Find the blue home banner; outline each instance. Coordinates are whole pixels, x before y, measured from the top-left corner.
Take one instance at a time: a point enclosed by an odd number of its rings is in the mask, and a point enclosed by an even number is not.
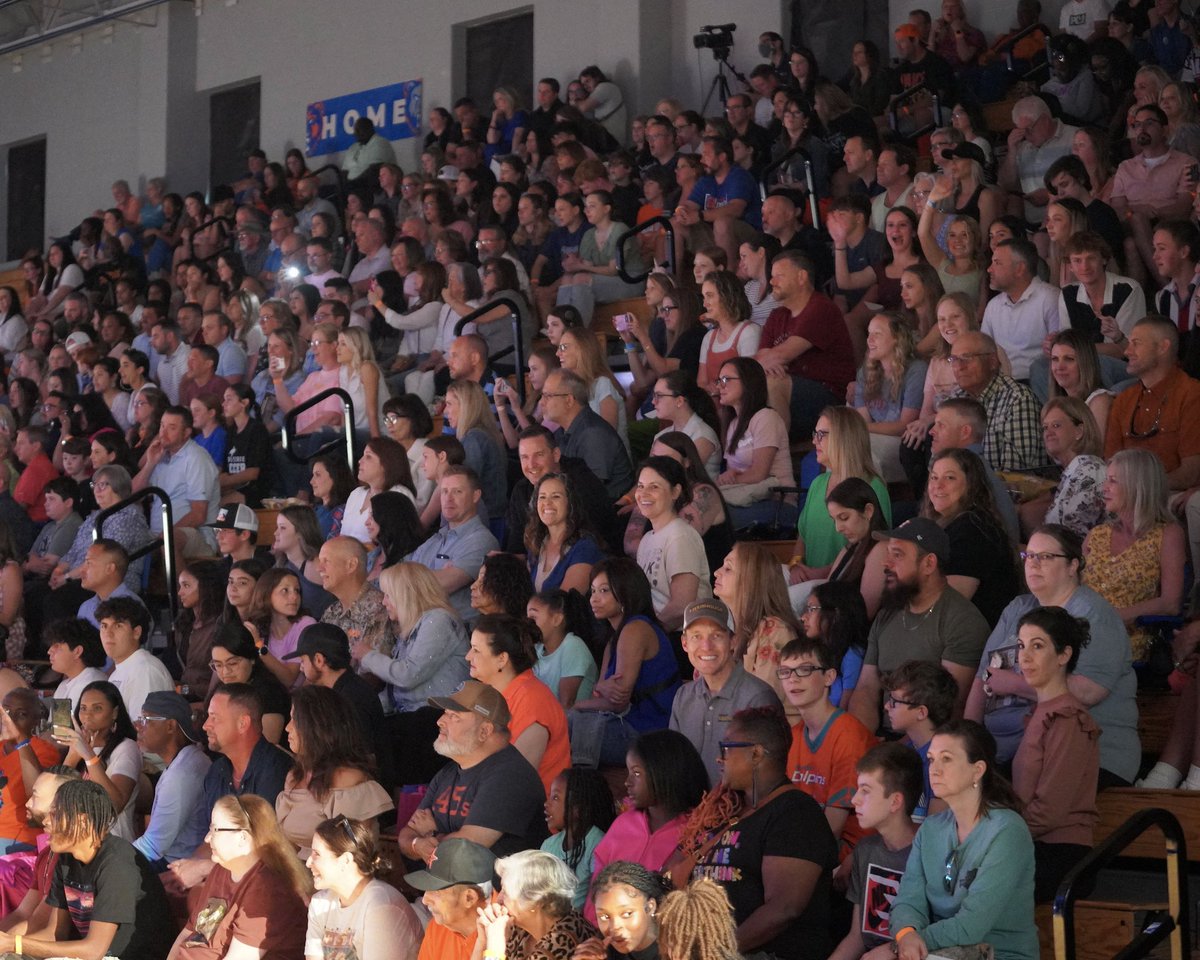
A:
[[[386,139],[395,141],[415,137],[421,133],[422,102],[422,79],[407,81],[309,104],[306,114],[306,155],[312,157],[347,150],[354,142],[353,128],[356,121],[364,116],[372,120],[378,133]]]

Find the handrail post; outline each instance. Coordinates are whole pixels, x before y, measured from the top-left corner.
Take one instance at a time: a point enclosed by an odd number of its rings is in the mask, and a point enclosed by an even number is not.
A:
[[[106,520],[130,505],[140,503],[151,497],[158,497],[161,518],[163,555],[167,589],[168,608],[170,613],[169,633],[173,635],[175,622],[178,615],[178,604],[175,568],[175,538],[172,506],[168,494],[161,488],[154,486],[148,486],[137,491],[110,507],[100,511],[97,515],[93,531],[93,540],[103,539],[103,525]]]
[[[630,239],[654,226],[663,226],[667,236],[666,257],[665,268],[673,275],[676,268],[674,247],[675,231],[672,219],[664,214],[649,219],[625,231],[618,237],[616,250],[617,268],[618,274],[623,281],[630,284],[642,283],[651,274],[651,268],[636,277],[625,270],[625,245]]]
[[[331,441],[304,459],[293,451],[295,439],[293,427],[298,415],[334,396],[342,401],[343,436],[347,463],[352,470],[355,458],[354,441],[355,418],[353,400],[346,390],[340,387],[330,387],[296,405],[285,414],[281,436],[281,446],[287,456],[295,463],[306,463],[337,445],[337,441]]]
[[[507,307],[512,325],[519,402],[523,405],[526,399],[524,371],[525,373],[524,332],[521,328],[521,312],[518,304],[510,296],[500,296],[489,301],[459,319],[455,326],[455,337],[459,336],[467,324],[476,320],[498,306]],[[505,355],[506,351],[496,355],[498,357]],[[489,357],[489,363],[494,358]]]

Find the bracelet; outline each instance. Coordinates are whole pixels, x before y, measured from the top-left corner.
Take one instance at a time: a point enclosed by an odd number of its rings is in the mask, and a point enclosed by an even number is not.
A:
[[[31,740],[32,739],[28,738],[22,741],[21,741],[16,744],[15,750],[18,751],[22,749],[31,745]]]
[[[99,755],[94,755],[85,761],[86,765],[90,767],[97,765],[102,761]]]
[[[894,939],[898,943],[905,936],[911,933],[916,933],[916,928],[912,926],[907,926],[897,932]]]
[[[834,248],[835,252],[846,252],[848,248],[847,247],[843,247],[839,248],[836,247]]]
[[[23,935],[17,933],[14,938],[14,947],[15,953],[19,955],[23,953],[22,945]]]
[[[502,952],[496,952],[484,949],[483,956],[484,960],[505,960],[506,954]]]
[[[628,343],[624,345],[624,352],[628,354],[632,354],[638,352],[639,348],[638,343]]]

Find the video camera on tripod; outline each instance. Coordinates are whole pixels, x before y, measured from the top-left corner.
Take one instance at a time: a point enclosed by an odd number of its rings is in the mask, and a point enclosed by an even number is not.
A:
[[[701,32],[693,36],[693,44],[696,49],[709,49],[713,51],[714,58],[720,60],[727,58],[733,45],[733,33],[737,28],[736,23],[717,25],[707,25],[701,28]]]

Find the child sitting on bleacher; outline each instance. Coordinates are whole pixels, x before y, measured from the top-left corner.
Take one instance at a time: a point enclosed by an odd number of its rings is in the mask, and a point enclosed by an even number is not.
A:
[[[891,931],[889,921],[890,906],[899,888],[916,830],[912,815],[924,789],[925,776],[922,763],[911,749],[899,743],[881,743],[869,750],[857,763],[857,789],[852,800],[859,829],[870,833],[854,848],[847,898],[854,907],[849,931],[828,960],[857,960],[870,950],[891,942]]]
[[[902,743],[914,751],[923,766],[923,791],[913,813],[914,822],[920,823],[928,816],[945,809],[945,804],[934,796],[929,784],[928,751],[934,731],[952,718],[957,697],[957,685],[949,673],[939,665],[922,661],[907,661],[885,678],[884,685],[886,692],[885,707],[891,729],[904,737]]]

